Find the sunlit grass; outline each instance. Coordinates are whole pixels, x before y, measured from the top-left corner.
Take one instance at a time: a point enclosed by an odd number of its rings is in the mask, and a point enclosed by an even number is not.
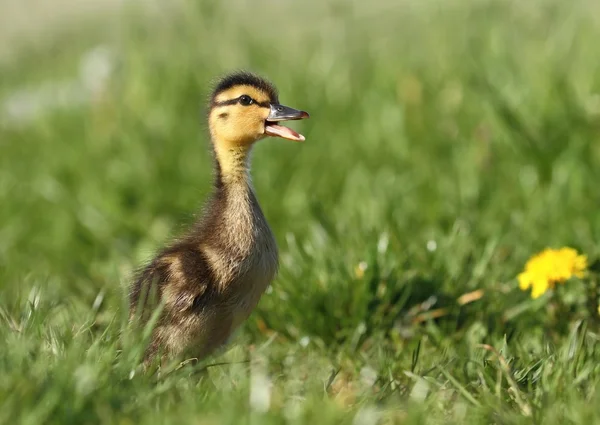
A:
[[[519,289],[516,277],[529,257],[547,246],[573,246],[593,261],[599,257],[600,69],[598,6],[593,1],[455,1],[436,5],[417,2],[236,2],[226,6],[215,2],[191,2],[142,19],[131,9],[112,32],[95,26],[93,33],[47,40],[0,70],[0,101],[52,81],[89,81],[83,64],[99,43],[110,55],[110,78],[77,105],[63,105],[17,122],[0,115],[0,408],[0,422],[45,423],[310,423],[317,424],[432,423],[593,423],[598,420],[600,356],[598,318],[590,314],[597,305],[597,275],[565,285],[554,299],[534,299]],[[311,112],[311,119],[295,125],[308,139],[301,145],[278,140],[261,141],[254,155],[253,181],[281,249],[281,274],[227,352],[208,361],[217,366],[189,365],[159,376],[141,374],[138,365],[143,337],[128,334],[125,297],[130,273],[170,237],[182,232],[209,191],[211,174],[203,107],[212,79],[235,68],[247,68],[266,75],[279,86],[281,101]]]

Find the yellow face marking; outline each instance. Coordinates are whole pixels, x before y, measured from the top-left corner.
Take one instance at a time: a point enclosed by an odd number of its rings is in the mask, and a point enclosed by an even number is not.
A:
[[[265,137],[265,122],[270,112],[269,104],[271,100],[268,94],[258,88],[248,85],[238,85],[218,94],[213,101],[213,108],[210,113],[209,124],[215,147],[218,153],[237,148],[248,148],[255,142]],[[249,96],[254,102],[248,106],[234,101],[243,95]],[[222,166],[230,161],[233,169],[234,158],[223,158]]]
[[[237,85],[218,94],[213,100],[213,108],[210,113],[209,120],[209,125],[217,157],[220,164],[223,177],[232,179],[243,178],[247,172],[247,154],[253,143],[265,137],[265,122],[270,112],[269,104],[277,99],[271,99],[267,93],[251,85]],[[248,106],[235,101],[243,95],[249,96],[254,102]]]

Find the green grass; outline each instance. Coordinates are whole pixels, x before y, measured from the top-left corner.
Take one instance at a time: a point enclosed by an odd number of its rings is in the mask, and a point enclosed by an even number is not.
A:
[[[568,283],[561,291],[534,301],[518,289],[515,278],[530,255],[547,246],[574,246],[594,259],[600,257],[600,49],[600,10],[595,2],[479,0],[379,2],[278,2],[192,3],[141,19],[133,10],[110,36],[98,25],[85,34],[82,28],[27,50],[0,70],[0,98],[47,80],[76,77],[80,55],[101,40],[113,49],[118,62],[109,88],[92,105],[51,112],[25,124],[0,123],[0,423],[19,423],[372,424],[583,424],[600,422],[600,327],[590,305],[597,305],[591,279]],[[167,240],[184,229],[210,189],[210,171],[203,107],[212,79],[237,67],[251,69],[269,77],[278,85],[282,102],[311,112],[311,120],[294,125],[308,138],[303,145],[267,139],[254,150],[253,177],[259,199],[277,237],[281,253],[281,274],[226,352],[209,360],[226,364],[209,368],[206,376],[197,373],[200,366],[186,366],[162,377],[137,372],[144,337],[126,333],[126,288],[131,272]],[[459,296],[481,289],[483,298],[461,306]],[[270,392],[268,408],[255,397]]]

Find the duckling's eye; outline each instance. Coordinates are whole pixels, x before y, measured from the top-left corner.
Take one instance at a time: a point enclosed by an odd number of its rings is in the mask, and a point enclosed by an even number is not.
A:
[[[250,97],[247,95],[242,95],[241,97],[240,95],[239,102],[240,104],[246,106],[250,105],[254,103],[254,100]]]

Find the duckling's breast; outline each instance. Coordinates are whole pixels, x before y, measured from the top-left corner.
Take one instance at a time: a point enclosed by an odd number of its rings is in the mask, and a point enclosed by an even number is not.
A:
[[[259,206],[256,202],[253,208],[253,230],[252,241],[248,249],[246,258],[243,260],[237,276],[229,285],[231,293],[231,304],[233,311],[232,330],[237,328],[242,322],[246,320],[257,305],[261,297],[276,275],[278,268],[278,252],[276,242],[272,232]]]
[[[220,240],[216,246],[207,247],[206,252],[213,267],[213,271],[218,280],[223,302],[223,309],[230,313],[232,324],[232,330],[238,327],[251,313],[258,303],[261,297],[277,273],[278,265],[278,251],[274,236],[251,188],[234,188],[228,190],[226,206],[222,212],[220,227]]]

